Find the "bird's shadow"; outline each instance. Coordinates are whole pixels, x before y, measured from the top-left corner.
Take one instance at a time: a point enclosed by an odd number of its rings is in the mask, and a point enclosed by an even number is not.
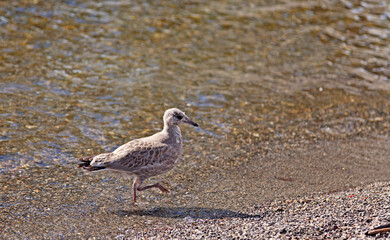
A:
[[[115,213],[120,216],[146,216],[167,218],[180,219],[211,219],[234,218],[242,218],[240,219],[249,218],[262,218],[262,215],[250,214],[242,213],[224,209],[205,208],[199,207],[155,207],[151,209],[142,209],[124,210],[120,210]]]

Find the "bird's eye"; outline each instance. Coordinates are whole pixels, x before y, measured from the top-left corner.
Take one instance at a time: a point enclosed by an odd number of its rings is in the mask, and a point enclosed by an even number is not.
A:
[[[180,120],[184,117],[178,114],[173,115],[179,120]]]

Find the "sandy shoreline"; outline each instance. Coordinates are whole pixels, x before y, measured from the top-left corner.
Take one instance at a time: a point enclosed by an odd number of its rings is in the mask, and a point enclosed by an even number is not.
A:
[[[388,155],[389,138],[353,138],[334,141],[323,141],[287,144],[266,144],[264,148],[272,149],[267,153],[254,155],[250,162],[241,165],[234,171],[225,171],[226,175],[218,175],[218,161],[214,161],[215,165],[208,173],[198,166],[189,165],[186,160],[174,171],[166,176],[170,184],[171,194],[161,194],[157,191],[146,191],[140,194],[140,202],[134,207],[131,203],[131,186],[129,179],[125,179],[96,174],[86,174],[73,167],[65,166],[28,168],[18,171],[0,174],[0,193],[2,201],[0,205],[0,239],[176,239],[317,239],[370,239],[374,237],[364,235],[367,231],[390,222],[390,189]],[[375,235],[376,238],[386,239],[390,237],[389,232]],[[198,181],[199,173],[207,174],[203,178],[209,181]],[[180,174],[180,169],[187,171],[185,175]],[[256,168],[256,164],[262,167],[260,171]]]
[[[87,192],[83,189],[77,190],[72,188],[61,191],[46,189],[51,192],[35,190],[31,191],[38,196],[24,194],[25,190],[19,187],[17,191],[11,190],[10,194],[15,195],[15,199],[11,195],[4,199],[0,215],[3,226],[0,238],[9,239],[37,239],[46,238],[50,239],[69,238],[92,239],[314,239],[386,239],[390,238],[390,233],[381,233],[374,236],[367,236],[366,232],[380,226],[390,223],[390,181],[361,186],[345,191],[331,193],[318,193],[304,194],[267,201],[260,201],[250,206],[242,206],[236,209],[223,208],[141,204],[135,208],[126,207],[117,201],[115,195],[111,198],[104,192],[97,202],[91,202],[89,196],[94,196],[97,192]],[[74,205],[67,206],[63,204],[70,197],[75,197]],[[83,194],[84,201],[77,195],[77,191]],[[20,196],[28,200],[20,202]],[[56,191],[59,195],[50,195]],[[17,183],[21,180],[10,180]]]
[[[367,231],[379,226],[390,223],[390,182],[382,182],[331,194],[312,194],[292,199],[277,200],[264,205],[257,205],[243,211],[240,215],[231,217],[222,217],[214,219],[208,219],[185,217],[181,223],[165,229],[151,229],[134,235],[130,232],[117,236],[120,239],[132,238],[145,239],[219,239],[314,239],[349,239],[353,238],[360,239],[386,239],[390,237],[390,233],[380,233],[374,236],[366,235]]]

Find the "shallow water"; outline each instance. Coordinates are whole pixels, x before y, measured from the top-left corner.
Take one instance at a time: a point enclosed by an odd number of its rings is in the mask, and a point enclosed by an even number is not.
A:
[[[75,158],[112,150],[129,140],[154,133],[162,127],[162,115],[165,109],[175,107],[183,109],[201,128],[182,127],[185,143],[183,160],[171,173],[161,177],[171,189],[171,194],[162,195],[156,191],[142,192],[140,209],[136,210],[140,219],[133,230],[142,229],[148,221],[167,223],[150,215],[156,211],[168,216],[197,216],[214,215],[241,216],[240,209],[263,200],[314,191],[333,191],[362,183],[389,179],[386,173],[390,168],[387,158],[390,127],[390,4],[386,1],[313,1],[165,1],[161,2],[135,1],[5,1],[0,3],[0,167],[2,187],[1,219],[15,218],[11,213],[32,217],[37,222],[51,223],[38,216],[57,219],[58,209],[63,209],[62,230],[76,229],[71,220],[80,218],[80,202],[89,215],[104,219],[114,215],[119,219],[131,214],[127,204],[130,200],[130,181],[103,175],[87,175],[74,169]],[[46,199],[50,209],[46,211],[39,199]],[[32,200],[36,209],[28,210],[18,205],[29,206]],[[50,227],[40,231],[54,237]],[[62,194],[76,195],[61,199]],[[29,236],[28,230],[19,237]],[[180,208],[188,209],[180,215]]]

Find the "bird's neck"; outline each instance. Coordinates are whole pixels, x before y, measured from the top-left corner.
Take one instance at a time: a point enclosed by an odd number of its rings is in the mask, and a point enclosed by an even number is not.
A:
[[[163,133],[164,131],[168,136],[169,139],[174,143],[180,143],[182,142],[182,138],[180,128],[176,125],[164,125]]]

